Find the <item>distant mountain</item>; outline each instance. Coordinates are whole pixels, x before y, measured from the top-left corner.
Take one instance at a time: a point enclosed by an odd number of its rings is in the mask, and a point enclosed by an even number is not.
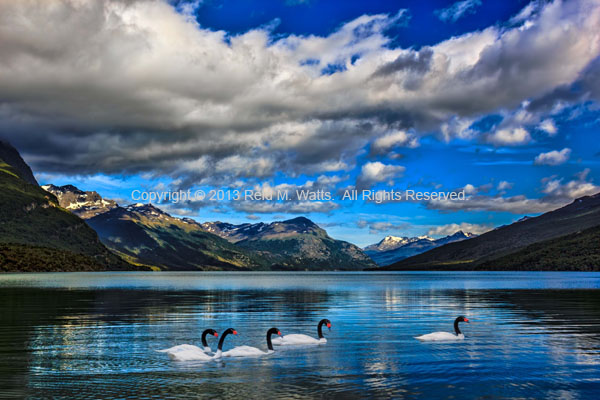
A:
[[[365,247],[365,253],[371,257],[378,265],[383,266],[389,265],[412,256],[426,252],[434,248],[441,246],[445,244],[472,238],[477,236],[471,233],[466,233],[459,231],[451,235],[436,240],[427,236],[423,236],[410,238],[398,238],[391,236],[386,237],[380,242],[376,244]],[[379,248],[390,248],[390,250],[380,251]],[[392,241],[387,238],[396,238]],[[392,243],[398,244],[395,247]]]
[[[407,237],[387,236],[379,242],[375,244],[369,245],[363,249],[367,252],[383,252],[393,250],[406,245],[412,243],[422,240],[429,241],[434,241],[435,239],[425,235],[426,236],[411,237]]]
[[[39,187],[30,169],[13,147],[0,141],[0,271],[65,271],[134,269],[134,267],[113,254],[101,243],[96,234],[85,222],[75,215],[61,208],[55,196]]]
[[[151,266],[159,269],[176,270],[237,270],[264,269],[268,267],[267,262],[252,252],[239,247],[216,235],[205,231],[200,224],[189,218],[182,219],[171,216],[151,204],[134,204],[124,207],[117,207],[87,220],[88,224],[95,230],[106,245],[132,263]]]
[[[299,217],[290,220],[273,222],[269,224],[264,223],[233,225],[220,222],[201,224],[204,228],[234,243],[243,248],[256,252],[262,257],[269,261],[273,269],[292,270],[302,269],[311,270],[360,270],[375,266],[371,259],[358,247],[350,243],[333,239],[328,235],[326,231],[305,217]]]
[[[466,232],[466,233],[461,230],[459,230],[453,234],[439,239],[435,240],[436,247],[439,246],[467,239],[471,239],[476,237],[479,236],[470,232]]]
[[[527,218],[506,226],[500,227],[472,239],[448,244],[406,259],[386,267],[387,270],[428,269],[447,270],[458,269],[498,269],[505,268],[499,263],[503,260],[508,263],[511,254],[518,255],[520,261],[526,259],[523,252],[531,245],[538,244],[542,248],[534,247],[538,251],[543,251],[543,242],[551,243],[555,249],[560,247],[554,239],[562,238],[566,240],[572,235],[600,226],[600,193],[592,196],[582,197],[563,207],[536,217]],[[571,266],[565,258],[561,257],[565,264],[564,269]],[[554,263],[550,263],[543,269],[553,269]],[[599,247],[596,243],[592,250],[597,251]],[[518,268],[527,268],[525,264]]]
[[[88,219],[117,207],[118,205],[115,201],[104,199],[95,191],[82,191],[72,185],[58,186],[50,184],[42,186],[43,189],[55,195],[57,198],[61,207],[65,208],[84,219]]]

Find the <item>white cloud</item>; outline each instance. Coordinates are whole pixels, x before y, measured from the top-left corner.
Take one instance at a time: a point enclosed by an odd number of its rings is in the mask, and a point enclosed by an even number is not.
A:
[[[405,167],[396,165],[384,164],[378,161],[374,162],[368,162],[362,166],[360,174],[357,179],[357,188],[360,190],[364,188],[369,188],[376,183],[381,182],[387,182],[392,184],[394,179],[400,176],[405,171]]]
[[[540,8],[541,2],[537,0],[534,0],[525,6],[518,14],[511,18],[511,23],[517,24],[525,22],[531,18],[535,13],[539,12]]]
[[[256,201],[242,201],[240,202],[234,202],[232,205],[235,210],[244,212],[255,213],[275,213],[279,212],[297,214],[320,213],[329,213],[340,207],[337,203],[326,201],[306,201],[292,202]]]
[[[600,187],[587,180],[587,176],[590,170],[586,169],[577,175],[576,179],[563,183],[563,179],[555,178],[546,178],[544,181],[544,186],[542,191],[550,198],[568,199],[571,200],[585,196],[597,194],[600,190]]]
[[[542,130],[543,131],[550,136],[555,136],[558,131],[557,127],[552,119],[545,119],[538,125],[538,129]]]
[[[498,192],[499,191],[502,191],[512,189],[512,188],[514,185],[515,184],[507,181],[502,180],[504,181],[500,181],[497,187]]]
[[[443,139],[447,142],[454,138],[467,139],[471,139],[477,136],[478,132],[470,128],[470,127],[474,121],[472,118],[464,118],[452,117],[450,120],[441,124],[440,129]]]
[[[479,191],[477,189],[474,185],[470,184],[468,184],[463,187],[465,194],[470,195],[475,194]]]
[[[439,200],[431,201],[426,204],[427,208],[445,211],[483,211],[506,212],[517,214],[533,214],[547,212],[561,207],[578,198],[599,193],[600,188],[587,178],[590,171],[586,169],[564,184],[564,179],[553,177],[545,178],[541,181],[543,197],[535,198],[529,198],[523,195],[510,196],[506,197],[501,194],[491,195],[476,195],[468,197],[466,201]]]
[[[448,22],[455,22],[462,17],[468,14],[474,13],[476,9],[482,4],[480,0],[462,0],[464,1],[459,1],[446,8],[433,11],[440,20]]]
[[[517,127],[515,128],[505,128],[496,130],[493,134],[489,136],[488,140],[492,143],[499,146],[504,145],[512,146],[525,144],[531,142],[531,137],[528,131],[522,127]]]
[[[253,157],[246,157],[238,155],[233,155],[219,161],[215,166],[216,173],[231,174],[235,177],[265,177],[271,175],[275,166],[273,160],[265,157],[251,158]]]
[[[405,223],[397,223],[378,221],[368,221],[363,219],[359,219],[356,223],[357,227],[364,228],[369,227],[369,234],[379,234],[383,233],[388,234],[391,232],[397,232],[409,228],[411,224]]]
[[[443,225],[432,228],[427,232],[427,235],[432,236],[438,235],[441,236],[446,236],[451,235],[459,231],[463,231],[465,233],[471,233],[479,235],[484,233],[493,229],[493,226],[488,224],[475,224],[463,222],[464,223],[456,224],[457,223]]]
[[[565,148],[559,151],[556,150],[544,153],[540,153],[539,155],[535,157],[534,164],[537,165],[546,165],[555,166],[563,164],[568,161],[571,153],[571,148]]]
[[[401,131],[392,132],[378,138],[373,142],[372,147],[372,152],[376,154],[381,154],[385,153],[389,151],[396,146],[400,146],[412,148],[418,147],[418,141],[414,135],[410,134],[405,131],[399,130]]]

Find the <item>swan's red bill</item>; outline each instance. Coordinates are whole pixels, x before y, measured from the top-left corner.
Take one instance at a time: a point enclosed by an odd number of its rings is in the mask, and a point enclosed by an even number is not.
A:
[[[469,322],[469,319],[468,318],[464,318],[465,323],[466,322]]]
[[[330,328],[331,328],[331,323],[327,323],[327,327]]]
[[[280,337],[282,335],[280,331],[277,332],[277,333]]]
[[[235,330],[234,329],[232,333],[235,335],[236,335],[239,333]]]
[[[213,335],[216,337],[218,337],[218,333],[215,332]]]

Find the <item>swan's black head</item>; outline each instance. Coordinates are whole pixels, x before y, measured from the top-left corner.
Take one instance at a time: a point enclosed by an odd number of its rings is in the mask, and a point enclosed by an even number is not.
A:
[[[216,337],[218,337],[218,333],[213,329],[207,329],[205,330],[204,330],[201,337],[202,343],[204,347],[208,347],[208,344],[206,340],[206,336],[208,335],[212,335]]]
[[[465,322],[469,323],[469,319],[463,316],[460,316],[455,319],[454,324],[455,333],[458,335],[459,335],[462,333],[459,328],[458,324],[460,323],[458,322]]]
[[[229,328],[223,332],[222,336],[229,335],[227,334],[232,334],[236,335],[239,333],[233,328]]]
[[[267,336],[271,337],[270,336],[275,334],[280,336],[282,335],[279,329],[275,327],[273,327],[267,331]]]
[[[326,319],[322,319],[319,323],[319,325],[326,325],[328,329],[331,329],[331,324],[330,320]]]
[[[207,329],[203,332],[203,336],[210,335],[215,336],[213,337],[218,337],[218,332],[213,329]]]

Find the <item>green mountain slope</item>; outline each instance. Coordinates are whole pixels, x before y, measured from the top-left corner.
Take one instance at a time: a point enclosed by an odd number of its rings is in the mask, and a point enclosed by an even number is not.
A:
[[[37,181],[35,178],[31,169],[22,158],[17,150],[11,145],[7,142],[0,140],[0,159],[4,162],[12,167],[14,172],[21,178],[27,182],[35,186],[39,186]]]
[[[57,198],[22,177],[23,173],[3,160],[0,161],[0,271],[85,270],[129,269],[133,268],[107,249],[99,240],[95,232],[80,218],[59,207]],[[62,259],[64,264],[56,263],[57,259]]]
[[[117,252],[129,261],[168,270],[236,270],[263,269],[267,266],[260,257],[202,229],[202,227],[193,220],[175,218],[153,206],[137,204],[126,207],[118,207],[87,220],[90,226],[97,231],[101,239],[108,247]]]
[[[347,242],[336,240],[328,236],[326,231],[306,218],[300,217],[290,220],[261,225],[257,232],[246,239],[235,243],[240,246],[257,252],[271,263],[273,269],[296,270],[360,270],[375,266],[374,262],[358,247]]]
[[[600,225],[587,230],[530,245],[523,249],[505,256],[489,261],[483,262],[477,269],[512,270],[563,270],[586,271],[600,271]]]
[[[501,258],[535,243],[550,240],[598,226],[600,226],[600,194],[578,199],[566,206],[533,218],[529,218],[494,230],[472,239],[445,245],[416,256],[411,257],[383,268],[387,270],[438,269],[476,269],[485,265],[489,265],[489,261]]]

